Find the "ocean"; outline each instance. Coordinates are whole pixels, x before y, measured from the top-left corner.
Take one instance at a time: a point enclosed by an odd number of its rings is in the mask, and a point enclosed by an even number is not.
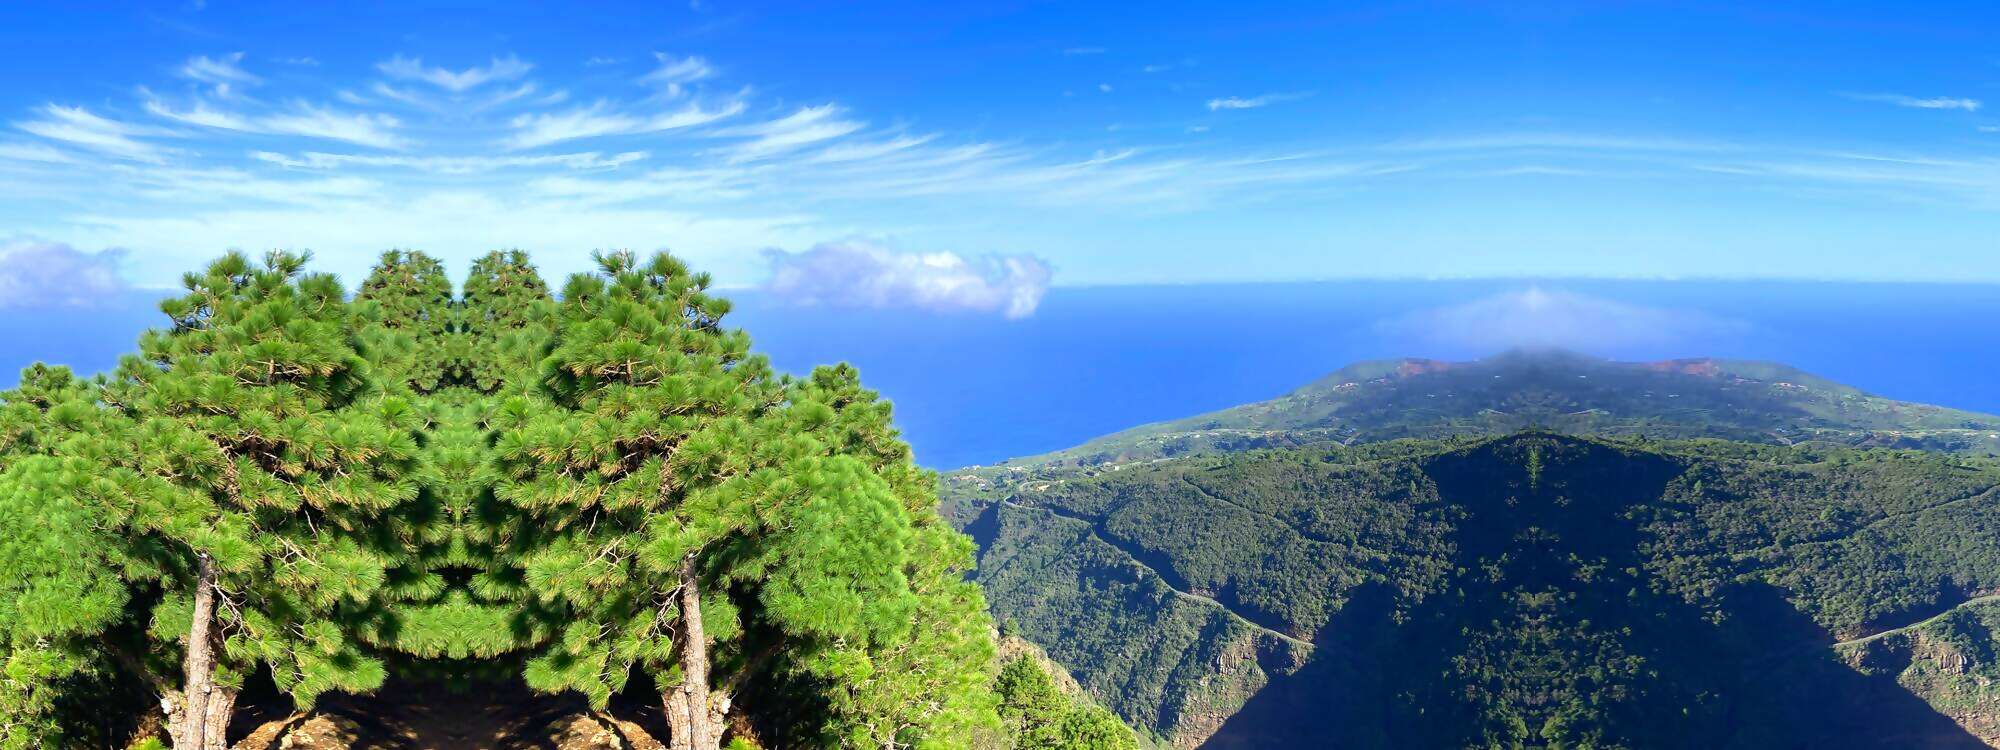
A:
[[[1616,359],[1641,360],[1706,356],[1777,361],[1887,397],[2000,414],[2000,286],[1736,281],[1481,280],[1477,281],[1376,281],[1053,288],[1033,315],[1015,321],[984,313],[800,307],[753,292],[730,293],[737,306],[729,321],[750,332],[759,350],[788,373],[843,360],[860,368],[865,383],[894,402],[898,424],[924,466],[946,469],[1059,449],[1127,427],[1274,397],[1357,360],[1403,357],[1471,359],[1522,346],[1561,347]],[[85,373],[111,368],[144,327],[165,323],[150,296],[137,294],[88,309],[14,310],[0,319],[0,382],[10,385],[21,367],[38,360],[68,364]]]

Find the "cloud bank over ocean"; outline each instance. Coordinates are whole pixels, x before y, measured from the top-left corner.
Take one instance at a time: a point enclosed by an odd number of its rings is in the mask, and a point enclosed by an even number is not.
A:
[[[874,242],[852,240],[822,243],[796,254],[774,249],[766,251],[772,274],[762,289],[793,304],[859,308],[911,308],[944,312],[997,313],[1013,320],[1034,314],[1049,286],[1053,269],[1044,261],[1032,255],[963,255],[951,252],[902,252]]]
[[[1703,343],[1745,335],[1748,323],[1693,310],[1646,306],[1562,290],[1533,287],[1486,296],[1458,304],[1421,310],[1382,320],[1375,325],[1376,334],[1416,343],[1419,347],[1477,356],[1517,348],[1563,348],[1610,357],[1631,350],[1703,349]]]
[[[127,252],[120,249],[109,249],[92,253],[58,242],[23,237],[0,242],[0,309],[67,307],[92,307],[107,303],[129,289],[119,272]]]

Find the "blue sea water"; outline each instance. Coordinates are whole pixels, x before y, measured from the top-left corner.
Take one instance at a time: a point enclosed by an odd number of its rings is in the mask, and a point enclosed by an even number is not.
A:
[[[926,466],[950,468],[1059,449],[1126,427],[1274,397],[1356,360],[1410,356],[1468,360],[1520,345],[1557,345],[1607,357],[1634,360],[1710,356],[1782,362],[1883,396],[2000,413],[2000,286],[1781,282],[1489,280],[1053,288],[1034,315],[1014,321],[987,314],[803,308],[753,293],[736,293],[732,323],[746,329],[780,369],[801,373],[815,364],[848,361],[861,368],[865,382],[895,402],[898,424]],[[87,310],[13,311],[0,320],[0,383],[11,384],[20,367],[37,360],[64,363],[86,372],[111,368],[143,328],[165,322],[146,295],[134,295]]]

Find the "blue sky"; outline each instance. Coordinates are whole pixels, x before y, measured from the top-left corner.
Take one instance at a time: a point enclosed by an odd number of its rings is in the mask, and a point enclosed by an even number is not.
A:
[[[551,276],[583,268],[592,248],[669,248],[730,284],[837,304],[962,308],[1018,318],[1032,313],[1047,285],[1452,277],[1765,278],[2000,282],[2000,9],[1985,3],[1600,3],[1120,4],[772,4],[733,2],[562,5],[210,3],[5,5],[0,19],[0,306],[68,304],[131,286],[160,286],[225,249],[312,248],[322,267],[354,280],[384,248],[413,247],[462,262],[494,247],[527,247]]]

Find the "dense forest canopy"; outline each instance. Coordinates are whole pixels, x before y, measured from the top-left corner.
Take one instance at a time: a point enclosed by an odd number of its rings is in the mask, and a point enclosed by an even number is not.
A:
[[[1406,358],[1350,365],[1275,399],[1129,429],[1060,451],[947,473],[943,510],[981,543],[976,573],[1003,628],[1043,645],[1088,691],[1135,726],[1175,746],[1649,747],[1670,736],[1701,746],[1901,747],[2000,743],[2000,640],[1983,623],[2000,617],[2000,462],[1995,459],[2000,417],[1890,400],[1779,364],[1710,359],[1616,362],[1554,349],[1514,350],[1469,363]]]
[[[275,252],[259,263],[233,253],[185,279],[183,293],[160,304],[169,324],[146,334],[116,371],[88,378],[37,364],[0,403],[0,747],[118,746],[138,738],[184,750],[225,748],[241,696],[260,680],[303,710],[328,695],[365,693],[396,684],[518,680],[537,691],[579,694],[601,709],[616,695],[648,690],[665,715],[671,747],[1134,747],[1131,731],[1075,694],[1052,690],[1040,661],[999,662],[982,592],[965,578],[974,547],[936,513],[936,476],[914,465],[884,403],[845,365],[792,376],[775,373],[742,332],[723,325],[730,304],[708,292],[709,279],[670,257],[609,253],[553,294],[521,252],[488,254],[457,289],[434,258],[390,251],[351,299],[333,277],[306,272],[307,257]]]
[[[1300,447],[950,477],[946,502],[983,546],[977,574],[1005,627],[1039,644],[1124,719],[1180,747],[1977,747],[2000,738],[2000,639],[1988,624],[2000,616],[2000,463],[1988,458],[1918,451],[1590,438],[1531,431],[1492,437]]]

